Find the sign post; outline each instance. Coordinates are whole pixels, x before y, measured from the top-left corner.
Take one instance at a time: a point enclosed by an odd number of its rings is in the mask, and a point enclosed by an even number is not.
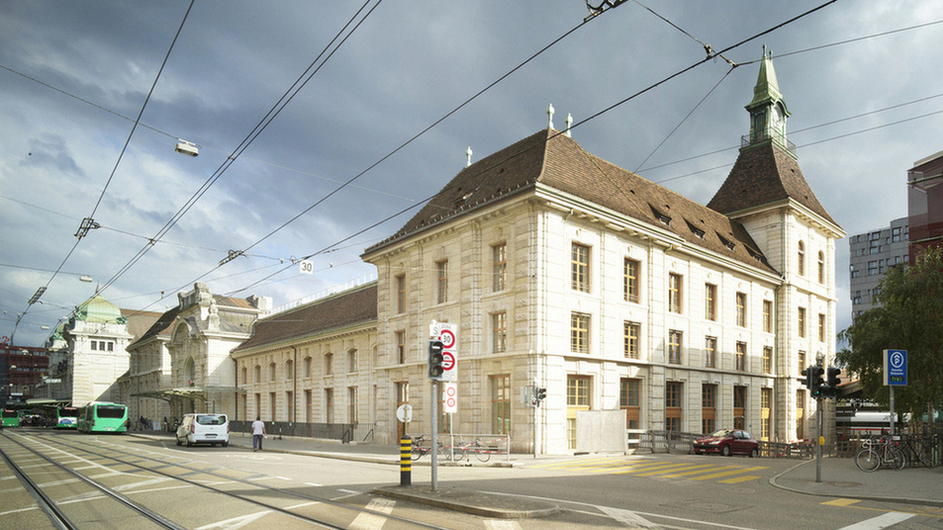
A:
[[[895,411],[894,390],[895,386],[907,386],[908,373],[907,366],[907,350],[893,350],[889,349],[883,351],[884,385],[889,387],[890,419],[890,433],[892,437],[895,435]]]
[[[458,329],[457,324],[438,322],[434,320],[430,324],[429,332],[431,341],[441,345],[441,361],[439,365],[441,373],[434,374],[430,372],[429,377],[431,381],[432,436],[431,492],[437,492],[437,468],[438,460],[437,456],[438,438],[438,381],[453,382],[457,381],[457,356],[456,349]]]

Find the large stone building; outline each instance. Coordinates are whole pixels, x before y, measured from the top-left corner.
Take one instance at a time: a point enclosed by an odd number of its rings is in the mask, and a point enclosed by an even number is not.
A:
[[[118,384],[119,378],[128,371],[129,357],[126,347],[155,321],[158,315],[153,313],[121,309],[97,294],[77,307],[68,321],[58,326],[46,344],[50,358],[49,376],[54,382],[43,384],[37,387],[37,397],[72,403],[76,406],[83,406],[92,401],[108,401],[123,402],[124,397]]]
[[[129,417],[136,419],[142,416],[153,421],[172,420],[190,412],[214,411],[234,413],[236,405],[236,396],[244,390],[237,388],[235,366],[229,354],[231,350],[250,337],[251,328],[256,319],[271,310],[271,299],[254,296],[244,299],[213,295],[206,284],[197,281],[191,291],[178,293],[178,305],[159,316],[151,327],[127,348],[130,355],[127,374],[120,381],[122,402],[129,405]]]
[[[764,57],[749,110],[750,128],[730,175],[706,207],[588,153],[568,135],[550,127],[466,167],[393,236],[367,249],[362,258],[378,267],[377,285],[315,303],[294,313],[260,321],[254,338],[236,350],[240,387],[248,391],[239,411],[243,417],[262,416],[265,420],[370,423],[377,442],[393,443],[402,431],[394,412],[404,402],[413,406],[413,433],[431,430],[431,384],[427,377],[427,344],[432,321],[458,325],[458,411],[445,424],[454,432],[508,434],[514,451],[563,453],[588,449],[602,433],[586,411],[619,411],[628,428],[705,432],[717,427],[741,426],[766,439],[784,441],[807,437],[813,404],[800,382],[800,371],[820,357],[829,363],[835,351],[835,241],[845,235],[815,197],[786,138],[786,109],[769,56]],[[547,389],[547,398],[538,409],[519,396],[534,385]],[[346,306],[346,296],[362,304],[372,290],[376,297],[375,316]],[[335,313],[349,318],[322,319]]]

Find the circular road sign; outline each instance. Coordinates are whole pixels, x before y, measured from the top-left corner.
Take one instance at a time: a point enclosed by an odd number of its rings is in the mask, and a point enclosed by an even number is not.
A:
[[[442,363],[442,367],[444,371],[449,371],[453,369],[455,365],[455,358],[452,352],[446,351],[442,353],[443,358]]]
[[[439,339],[442,343],[445,349],[452,349],[455,345],[455,335],[453,330],[447,329],[440,330]]]

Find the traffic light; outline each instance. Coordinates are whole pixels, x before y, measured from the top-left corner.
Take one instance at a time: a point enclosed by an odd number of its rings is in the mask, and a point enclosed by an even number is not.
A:
[[[833,366],[827,367],[827,380],[826,384],[827,392],[827,396],[835,398],[839,397],[840,391],[838,387],[841,383],[839,376],[841,372],[841,369]]]
[[[441,380],[444,371],[443,364],[443,354],[444,346],[441,341],[434,340],[430,340],[428,348],[428,378],[435,380]]]
[[[539,407],[541,401],[546,399],[546,387],[535,387],[535,395],[534,397],[535,405]]]
[[[810,391],[813,387],[812,382],[813,378],[812,373],[812,366],[806,368],[801,371],[801,375],[804,376],[803,383]]]
[[[814,365],[809,368],[811,375],[811,390],[812,396],[817,398],[826,396],[825,391],[825,382],[823,375],[825,370],[822,366]]]

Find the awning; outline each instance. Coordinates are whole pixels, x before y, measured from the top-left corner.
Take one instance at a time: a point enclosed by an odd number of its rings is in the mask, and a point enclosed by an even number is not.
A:
[[[207,394],[211,393],[215,394],[220,393],[234,393],[245,394],[246,390],[235,387],[183,387],[179,388],[165,389],[154,391],[131,393],[130,397],[140,397],[160,399],[171,403],[176,398],[182,398],[207,402]]]

